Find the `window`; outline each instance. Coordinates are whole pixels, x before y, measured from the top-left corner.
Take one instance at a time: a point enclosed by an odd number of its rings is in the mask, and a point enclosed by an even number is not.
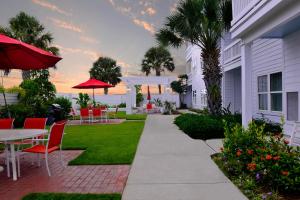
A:
[[[279,73],[275,73],[268,75],[258,76],[258,104],[259,110],[261,110],[282,111],[282,72],[277,72]]]
[[[270,86],[271,104],[271,110],[274,111],[282,111],[282,74],[280,71],[279,73],[271,74],[270,77]]]
[[[288,92],[287,95],[287,120],[290,121],[298,121],[298,92]]]
[[[258,96],[259,106],[259,110],[268,110],[268,76],[266,75],[262,76],[259,76],[258,79]]]

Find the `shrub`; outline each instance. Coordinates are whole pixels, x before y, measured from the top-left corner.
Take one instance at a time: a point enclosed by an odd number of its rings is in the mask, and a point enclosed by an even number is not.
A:
[[[121,103],[117,106],[120,108],[126,108],[126,103]]]
[[[60,105],[62,109],[61,115],[60,118],[59,116],[60,120],[65,119],[67,119],[71,110],[72,104],[70,100],[66,98],[62,97],[57,97],[54,101],[53,103],[58,104]]]
[[[281,124],[273,122],[269,120],[262,118],[260,119],[255,119],[253,120],[255,124],[260,126],[264,125],[264,132],[268,135],[273,135],[277,133],[281,133],[282,131]]]
[[[244,129],[239,124],[232,128],[225,126],[225,131],[224,148],[222,154],[222,158],[224,162],[224,169],[227,169],[227,173],[232,176],[238,176],[243,173],[251,177],[255,180],[257,185],[272,190],[277,190],[286,193],[300,193],[300,148],[295,148],[288,145],[288,141],[284,138],[282,133],[278,133],[277,135],[270,137],[266,137],[264,132],[265,128],[264,125],[260,126],[253,122],[249,124],[248,129]]]
[[[20,104],[13,104],[8,106],[10,111],[11,117],[15,119],[14,122],[14,127],[17,128],[23,127],[24,122],[26,117],[33,117],[34,115],[34,111],[31,107],[24,104],[18,103]],[[5,118],[8,117],[4,107],[2,107],[1,112],[1,118]]]
[[[192,138],[197,139],[202,139],[204,140],[214,138],[223,138],[224,136],[224,132],[223,125],[222,121],[211,116],[207,115],[203,115],[191,114],[187,113],[179,116],[175,119],[175,124],[184,132]]]

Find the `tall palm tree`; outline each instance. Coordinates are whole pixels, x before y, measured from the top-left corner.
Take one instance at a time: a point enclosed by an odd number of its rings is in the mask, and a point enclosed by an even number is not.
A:
[[[166,48],[162,46],[157,46],[159,47],[153,47],[148,50],[145,55],[141,65],[142,65],[142,69],[141,69],[146,75],[147,77],[151,72],[152,70],[155,71],[155,75],[158,76],[160,76],[162,71],[163,73],[165,70],[165,69],[172,72],[175,68],[175,66],[173,60],[173,59],[170,53]],[[159,90],[159,94],[161,94],[161,85],[158,86]]]
[[[55,55],[59,55],[59,49],[50,45],[53,41],[53,37],[51,33],[47,32],[45,32],[45,27],[34,17],[29,15],[24,12],[21,12],[9,20],[9,26],[7,27],[0,26],[0,33],[4,34],[8,36],[19,40],[26,43],[33,45],[37,47],[51,52]],[[30,71],[23,71],[22,75],[23,79],[26,79],[30,78]]]
[[[219,61],[220,57],[220,47],[219,45],[220,39],[223,33],[230,28],[230,24],[232,17],[231,4],[231,0],[182,0],[178,5],[175,12],[167,18],[167,21],[164,26],[156,35],[157,40],[164,45],[171,45],[175,47],[179,47],[185,42],[189,42],[200,47],[202,49],[201,56],[203,60],[203,71],[205,86],[206,84],[208,107],[212,114],[217,115],[221,113],[222,100],[221,95],[221,81],[222,75]]]
[[[116,61],[108,57],[99,57],[97,61],[95,63],[94,61],[93,67],[90,69],[89,74],[90,72],[90,77],[99,80],[106,82],[114,86],[120,82],[121,82],[120,76],[121,77],[122,76],[121,71],[121,67],[116,64]],[[108,94],[108,88],[104,88],[104,93],[107,94]]]

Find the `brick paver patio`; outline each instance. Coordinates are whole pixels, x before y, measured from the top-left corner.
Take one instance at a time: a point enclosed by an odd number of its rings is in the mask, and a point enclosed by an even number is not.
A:
[[[13,181],[12,178],[7,177],[6,171],[0,172],[0,200],[18,200],[26,194],[34,192],[56,192],[79,193],[122,193],[129,173],[130,167],[129,165],[95,165],[73,166],[66,166],[65,168],[60,165],[58,152],[55,152],[50,155],[49,163],[52,176],[48,177],[43,158],[41,161],[41,167],[39,167],[35,164],[31,165],[31,155],[22,155],[21,160],[21,176],[17,181]],[[64,162],[66,163],[76,157],[83,151],[74,150],[70,151],[63,151]],[[4,166],[4,156],[0,155],[0,164]]]

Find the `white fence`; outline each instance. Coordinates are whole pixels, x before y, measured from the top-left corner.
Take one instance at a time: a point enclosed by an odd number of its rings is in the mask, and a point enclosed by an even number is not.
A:
[[[95,95],[95,101],[103,104],[107,104],[111,106],[116,105],[118,105],[122,103],[126,103],[126,94],[116,94],[114,95]],[[63,97],[67,98],[72,101],[72,107],[76,109],[79,109],[79,105],[76,104],[76,102],[75,98],[79,97],[78,96],[78,94],[64,93],[59,93],[58,92],[57,97]],[[175,102],[177,107],[181,106],[180,105],[179,100],[179,95],[177,94],[171,94],[168,96],[168,100],[172,102]],[[151,98],[152,102],[154,99],[164,99],[163,96],[164,95],[155,94],[151,94]],[[144,102],[141,104],[146,104],[147,102],[147,95],[144,95]],[[92,99],[92,95],[90,95],[91,100]]]
[[[16,104],[18,101],[18,94],[14,93],[5,93],[6,99],[8,105],[12,104]],[[0,93],[0,104],[1,106],[5,105],[5,103],[3,93]]]

